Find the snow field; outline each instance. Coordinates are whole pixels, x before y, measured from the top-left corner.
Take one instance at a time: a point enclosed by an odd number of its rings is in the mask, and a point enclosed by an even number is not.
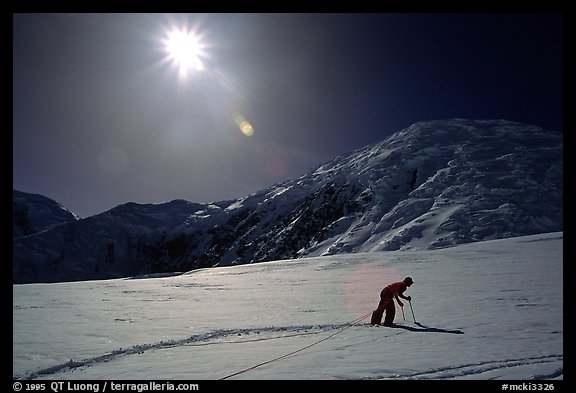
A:
[[[13,368],[15,378],[82,379],[221,379],[248,368],[297,351],[293,356],[274,361],[228,378],[238,379],[563,379],[563,236],[562,232],[475,243],[433,251],[398,251],[339,255],[198,270],[180,275],[53,284],[13,285]],[[414,313],[419,326],[413,323],[409,305],[405,307],[405,322],[398,306],[395,322],[413,330],[369,326],[369,316],[353,327],[348,324],[376,308],[382,286],[411,275],[416,283],[405,293],[412,296]]]

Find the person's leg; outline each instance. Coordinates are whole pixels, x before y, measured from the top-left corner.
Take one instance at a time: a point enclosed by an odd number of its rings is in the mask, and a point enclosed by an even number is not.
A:
[[[376,310],[373,311],[371,319],[371,325],[378,325],[381,323],[384,311],[386,308],[388,304],[388,299],[384,297],[380,301],[378,306]]]
[[[386,315],[384,322],[385,327],[386,326],[390,326],[393,324],[395,316],[395,307],[393,299],[390,299],[390,300],[387,304],[385,309]]]

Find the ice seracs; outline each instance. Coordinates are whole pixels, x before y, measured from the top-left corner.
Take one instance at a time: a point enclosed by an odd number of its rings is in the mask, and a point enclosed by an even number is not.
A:
[[[152,205],[126,204],[101,214],[66,224],[14,241],[13,282],[70,281],[191,270],[204,267],[221,266],[312,256],[374,251],[435,249],[464,243],[559,231],[563,231],[563,133],[505,120],[478,120],[450,119],[417,123],[392,135],[383,141],[338,157],[305,175],[236,200],[199,204],[183,201]]]

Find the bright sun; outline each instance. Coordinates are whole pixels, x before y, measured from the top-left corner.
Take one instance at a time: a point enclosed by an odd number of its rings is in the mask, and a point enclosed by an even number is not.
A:
[[[167,33],[167,37],[164,41],[164,47],[168,55],[168,59],[178,67],[181,76],[185,76],[190,71],[200,71],[204,70],[204,66],[200,58],[204,55],[204,47],[201,41],[201,37],[193,31],[175,29]]]

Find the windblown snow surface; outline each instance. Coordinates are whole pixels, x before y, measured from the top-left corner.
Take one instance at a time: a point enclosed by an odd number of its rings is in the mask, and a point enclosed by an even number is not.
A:
[[[198,270],[181,274],[50,284],[22,284],[13,286],[13,377],[20,379],[183,379],[187,380],[244,379],[374,379],[378,380],[397,379],[493,379],[502,380],[563,379],[563,232],[474,243],[436,250],[378,252],[336,255]],[[369,326],[369,315],[377,304],[382,286],[411,275],[416,283],[405,293],[412,296],[412,307],[397,308],[396,328]]]

